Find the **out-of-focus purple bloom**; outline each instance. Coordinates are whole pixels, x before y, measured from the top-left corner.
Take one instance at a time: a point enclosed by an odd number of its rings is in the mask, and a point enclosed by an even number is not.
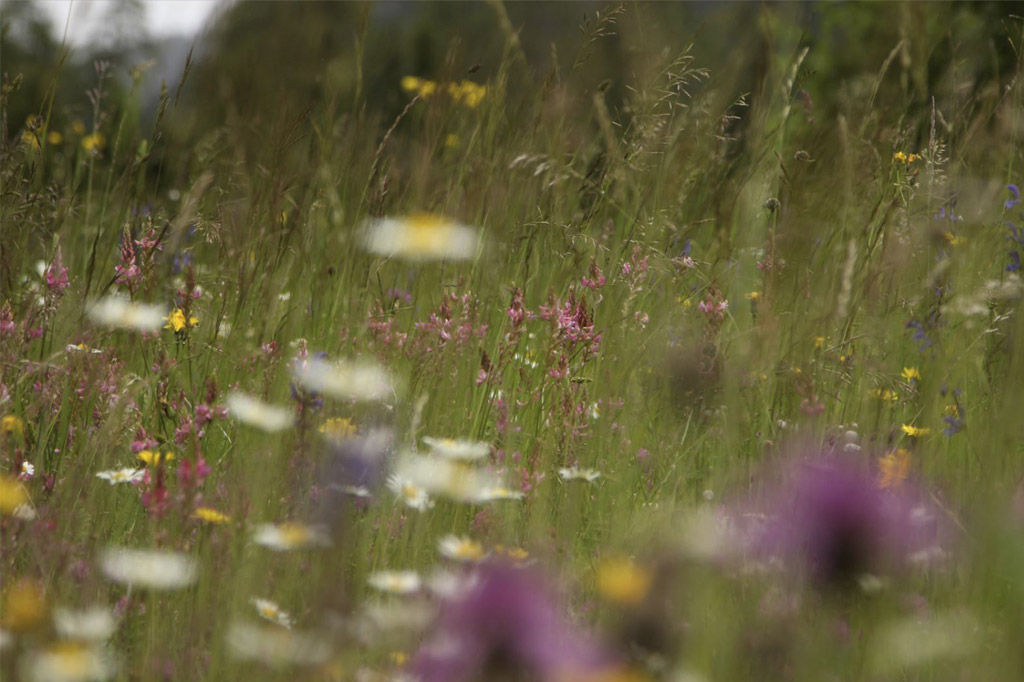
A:
[[[906,325],[906,328],[915,330],[913,335],[913,339],[918,345],[918,350],[922,353],[933,345],[934,341],[929,337],[923,325],[920,321],[911,319]]]
[[[546,590],[539,576],[528,569],[517,569],[501,564],[484,566],[475,587],[449,604],[443,611],[435,634],[424,643],[412,662],[412,673],[422,682],[462,682],[470,680],[540,680],[591,679],[612,662],[609,656],[575,630],[563,619],[558,603]]]
[[[761,519],[747,534],[748,550],[761,558],[780,559],[787,568],[805,571],[808,578],[821,588],[845,588],[853,586],[863,577],[940,556],[948,534],[935,506],[923,495],[906,484],[897,489],[882,489],[873,473],[849,460],[829,454],[799,460],[785,470],[784,481],[744,517]]]
[[[1019,188],[1014,184],[1007,185],[1007,190],[1011,192],[1013,198],[1007,199],[1004,203],[1004,207],[1008,210],[1021,203]]]

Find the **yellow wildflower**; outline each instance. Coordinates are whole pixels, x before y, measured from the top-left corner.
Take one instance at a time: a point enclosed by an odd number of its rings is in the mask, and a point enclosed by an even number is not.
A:
[[[199,322],[198,318],[194,316],[188,317],[186,322],[186,317],[183,310],[179,308],[175,308],[167,317],[167,323],[164,328],[167,329],[173,329],[175,333],[185,331],[198,326]]]
[[[104,148],[106,144],[105,136],[99,132],[94,132],[82,138],[82,148],[88,153],[98,152]]]
[[[597,577],[597,587],[599,592],[608,599],[615,602],[632,605],[638,604],[648,595],[654,576],[650,570],[636,565],[633,561],[627,558],[613,558],[604,561],[598,568]]]
[[[31,630],[42,624],[46,618],[46,601],[43,587],[38,581],[24,579],[19,581],[5,591],[3,596],[2,623],[4,628],[16,631],[24,631]]]
[[[901,163],[907,163],[908,156],[902,151],[897,151],[893,156],[893,161]]]
[[[0,434],[4,437],[10,437],[16,435],[21,438],[24,434],[24,423],[17,415],[5,415],[0,422]]]
[[[154,466],[158,466],[176,458],[173,452],[162,453],[158,451],[142,450],[137,455],[138,459],[148,465]]]
[[[901,376],[904,380],[908,382],[913,381],[918,381],[922,378],[918,368],[914,367],[904,367]]]
[[[950,231],[946,231],[943,236],[949,245],[954,247],[963,244],[966,238],[956,235]]]
[[[28,503],[29,499],[27,492],[22,484],[15,479],[4,475],[0,475],[0,513],[5,514],[12,514],[20,507]]]
[[[351,437],[355,435],[357,428],[349,418],[328,418],[326,422],[319,427],[318,431],[327,437],[336,440],[343,440]]]
[[[446,136],[444,144],[445,148],[450,148],[458,146],[460,141],[459,136],[455,134],[451,133]]]
[[[814,345],[816,349],[822,349],[826,340],[824,336],[816,336],[814,339]]]
[[[746,300],[754,301],[758,301],[761,297],[761,293],[758,291],[752,291],[745,294],[744,296]]]
[[[57,145],[62,144],[63,138],[60,132],[56,131],[50,131],[47,135],[46,139],[49,144],[53,145]]]
[[[193,513],[193,518],[210,524],[219,525],[231,522],[231,517],[215,509],[207,507],[198,507]]]
[[[33,149],[38,149],[40,146],[39,139],[38,135],[30,130],[25,130],[22,134],[22,140]]]
[[[894,404],[898,401],[899,397],[897,393],[891,389],[887,389],[877,388],[873,393],[874,396],[890,405]]]
[[[903,433],[912,438],[922,437],[928,435],[930,432],[930,428],[921,428],[907,424],[903,424],[901,427]]]
[[[879,486],[882,488],[890,488],[897,487],[906,479],[909,474],[910,468],[910,454],[908,450],[900,448],[878,459],[878,465],[880,473]]]
[[[79,120],[74,120],[71,125],[72,129],[75,134],[80,136],[85,133],[85,126],[83,122]]]

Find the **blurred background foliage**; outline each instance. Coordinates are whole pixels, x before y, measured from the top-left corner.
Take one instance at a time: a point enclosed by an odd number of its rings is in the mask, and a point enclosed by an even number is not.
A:
[[[174,107],[168,109],[163,139],[148,163],[161,165],[164,180],[173,184],[185,181],[193,149],[228,154],[253,166],[282,159],[266,142],[282,129],[305,135],[314,121],[345,117],[393,121],[410,98],[398,85],[407,74],[442,81],[468,79],[482,83],[494,83],[507,63],[520,65],[506,73],[508,106],[525,106],[546,83],[567,83],[584,95],[603,90],[616,122],[629,115],[626,85],[660,49],[678,51],[691,44],[696,63],[710,70],[721,92],[748,93],[750,105],[768,94],[757,90],[781,43],[811,48],[791,94],[817,119],[832,122],[837,114],[868,103],[875,74],[864,72],[864,64],[888,65],[891,74],[872,101],[929,111],[931,97],[968,100],[971,93],[950,90],[954,79],[960,89],[1011,75],[1017,58],[1006,22],[1013,9],[1008,3],[897,3],[872,8],[860,3],[633,3],[614,24],[603,20],[623,7],[614,3],[383,2],[223,2],[213,14],[205,31],[197,37],[153,40],[146,32],[141,2],[115,2],[93,47],[72,50],[62,46],[60,36],[32,1],[12,0],[3,6],[2,69],[8,84],[21,74],[21,87],[10,96],[4,138],[19,137],[29,116],[72,111],[90,127],[87,91],[96,85],[96,61],[111,63],[111,89],[132,89],[132,70],[153,60],[158,68],[141,76],[140,128],[150,126],[158,108],[160,76],[173,94],[185,70],[185,56],[194,46],[193,65]],[[574,99],[583,120],[597,125],[587,96]]]

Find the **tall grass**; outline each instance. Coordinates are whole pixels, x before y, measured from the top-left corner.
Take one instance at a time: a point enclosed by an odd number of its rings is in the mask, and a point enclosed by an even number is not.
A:
[[[433,94],[407,92],[407,108],[391,121],[339,92],[257,132],[240,119],[197,138],[181,169],[154,167],[164,118],[182,112],[173,92],[165,92],[153,130],[140,129],[137,88],[111,102],[100,65],[83,130],[49,110],[21,130],[11,120],[3,143],[1,404],[5,487],[27,506],[3,508],[3,679],[37,676],[29,662],[57,640],[48,619],[54,607],[110,606],[119,622],[108,646],[119,679],[285,679],[294,669],[237,660],[225,638],[235,623],[257,619],[250,599],[265,596],[330,643],[330,658],[302,671],[315,678],[368,679],[370,669],[398,674],[423,640],[422,631],[376,630],[359,614],[379,600],[366,578],[386,568],[431,572],[441,536],[454,532],[493,547],[523,547],[559,587],[566,618],[595,633],[624,665],[604,679],[967,679],[1021,679],[1024,534],[1010,519],[1015,486],[1024,469],[1024,323],[1008,225],[1023,220],[1006,185],[1020,181],[1021,68],[971,83],[952,68],[925,100],[907,94],[921,67],[905,39],[882,64],[863,64],[835,114],[818,112],[801,82],[819,58],[768,8],[758,14],[766,59],[753,92],[735,91],[689,47],[641,44],[621,103],[575,69],[610,34],[644,24],[642,7],[590,19],[571,67],[530,70],[508,24],[506,57],[476,107],[444,93],[445,82],[475,78],[452,72]],[[773,466],[790,454],[845,449],[873,473],[900,448],[911,465],[903,486],[920,485],[955,532],[939,564],[875,577],[853,593],[821,594],[798,580],[798,572],[734,562],[724,518],[771,480]],[[352,445],[330,444],[318,430],[330,418],[349,418],[363,436],[380,427],[394,432],[382,466],[392,468],[427,435],[488,442],[488,464],[525,498],[472,506],[442,499],[421,514],[379,484],[368,502],[331,496],[332,466]],[[360,228],[369,218],[438,213],[479,228],[483,244],[474,260],[415,263],[361,249]],[[312,395],[296,385],[290,367],[306,351],[329,358],[374,360],[398,379],[395,397],[370,405]],[[110,546],[176,550],[196,559],[199,579],[184,591],[160,592],[113,584],[97,561]],[[115,292],[175,308],[188,304],[199,325],[147,334],[101,327],[85,314],[91,303]],[[279,553],[252,542],[258,523],[328,521],[333,546]],[[229,418],[221,407],[232,390],[289,408],[296,426],[269,434]],[[623,605],[599,587],[602,566],[623,555],[653,577],[653,593]],[[176,459],[149,470],[144,483],[109,486],[96,473],[141,465],[131,447],[148,439]],[[593,483],[562,481],[558,469],[573,466],[601,471]],[[223,525],[195,519],[198,506],[231,516]],[[119,278],[131,243],[139,273]],[[255,152],[240,141],[256,132],[264,144]],[[1020,45],[1019,21],[1003,37]],[[166,476],[166,502],[151,498]],[[396,603],[435,603],[423,595]]]

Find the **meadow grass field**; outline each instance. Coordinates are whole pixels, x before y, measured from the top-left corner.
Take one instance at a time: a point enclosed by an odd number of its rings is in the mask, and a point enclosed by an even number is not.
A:
[[[98,62],[92,87],[72,103],[57,99],[57,75],[27,121],[7,119],[24,83],[4,67],[0,287],[1,542],[0,673],[4,680],[543,680],[572,681],[911,680],[1024,680],[1024,350],[1020,253],[1024,250],[1022,24],[1008,8],[990,44],[964,26],[913,22],[928,9],[902,9],[901,38],[828,92],[819,77],[830,46],[810,43],[769,6],[749,10],[764,47],[746,91],[701,62],[700,49],[644,32],[645,6],[611,7],[586,19],[569,55],[531,64],[502,5],[492,5],[503,58],[481,72],[453,59],[437,73],[410,73],[391,85],[401,106],[387,116],[325,74],[322,98],[280,104],[300,114],[252,120],[236,112],[180,147],[164,134],[190,81],[165,86],[151,123],[140,116],[141,67],[126,81]],[[582,78],[592,52],[613,36],[634,46],[626,82]],[[1013,46],[1008,68],[992,67],[995,43]],[[940,71],[933,54],[953,53]]]

